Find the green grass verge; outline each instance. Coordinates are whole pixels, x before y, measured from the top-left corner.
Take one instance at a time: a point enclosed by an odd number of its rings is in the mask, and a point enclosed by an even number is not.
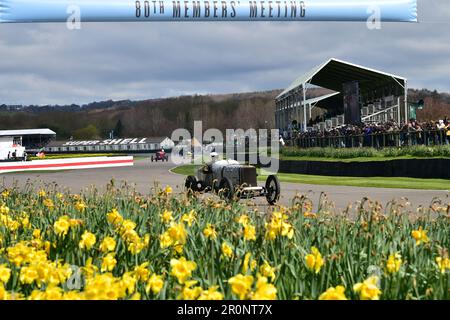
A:
[[[429,190],[450,190],[449,180],[441,179],[422,179],[414,178],[392,177],[344,177],[322,176],[297,174],[279,173],[277,175],[281,182],[308,184],[319,185],[331,185],[346,186],[365,187],[388,188],[414,189]],[[183,175],[195,175],[196,169],[199,167],[196,165],[187,165],[177,167],[171,170],[171,172]],[[264,181],[265,177],[260,175],[259,180]]]
[[[182,165],[184,166],[179,166],[170,170],[172,172],[178,174],[187,176],[191,175],[195,175],[197,170],[200,166],[196,165]]]
[[[450,190],[450,185],[449,180],[441,179],[425,179],[396,177],[343,177],[321,176],[312,175],[294,174],[279,173],[278,176],[281,181],[285,182],[309,184],[322,185],[354,186],[359,187],[393,188],[431,190]]]

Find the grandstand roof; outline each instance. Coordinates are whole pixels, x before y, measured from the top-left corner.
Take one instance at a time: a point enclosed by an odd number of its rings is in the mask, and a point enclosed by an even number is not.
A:
[[[386,87],[399,87],[404,88],[407,82],[406,78],[347,62],[333,58],[314,68],[297,79],[276,98],[280,99],[307,83],[336,91],[342,91],[344,82],[359,81],[361,93],[375,92],[381,88]]]
[[[56,135],[56,133],[48,128],[43,128],[45,129],[30,129],[10,130],[0,130],[0,136],[18,136],[37,135]]]

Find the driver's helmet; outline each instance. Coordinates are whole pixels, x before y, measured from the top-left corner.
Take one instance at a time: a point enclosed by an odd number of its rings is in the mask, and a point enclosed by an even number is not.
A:
[[[210,154],[212,162],[216,162],[218,160],[219,154],[217,152],[213,152]]]

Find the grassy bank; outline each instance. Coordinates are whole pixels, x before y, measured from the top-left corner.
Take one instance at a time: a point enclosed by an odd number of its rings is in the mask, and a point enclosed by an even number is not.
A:
[[[297,183],[320,185],[331,185],[346,186],[365,187],[388,188],[412,189],[431,190],[450,190],[450,185],[449,180],[441,179],[425,179],[396,177],[345,177],[323,176],[279,173],[278,176],[280,180],[284,182]]]
[[[450,190],[449,180],[441,179],[422,179],[414,178],[392,177],[345,177],[323,176],[297,174],[279,173],[277,175],[282,182],[322,185],[332,185],[345,186],[366,187],[410,189],[435,190]],[[177,167],[171,170],[174,173],[185,175],[195,175],[196,169],[199,167],[196,165],[187,165]],[[263,181],[266,178],[260,175],[259,180]]]

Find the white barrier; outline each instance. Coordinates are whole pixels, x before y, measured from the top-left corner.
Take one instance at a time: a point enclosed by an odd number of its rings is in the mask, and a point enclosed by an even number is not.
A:
[[[134,160],[133,156],[120,156],[116,157],[92,157],[74,158],[60,159],[38,160],[23,162],[0,162],[0,173],[31,171],[43,171],[85,169],[100,168],[115,167],[134,166]]]

